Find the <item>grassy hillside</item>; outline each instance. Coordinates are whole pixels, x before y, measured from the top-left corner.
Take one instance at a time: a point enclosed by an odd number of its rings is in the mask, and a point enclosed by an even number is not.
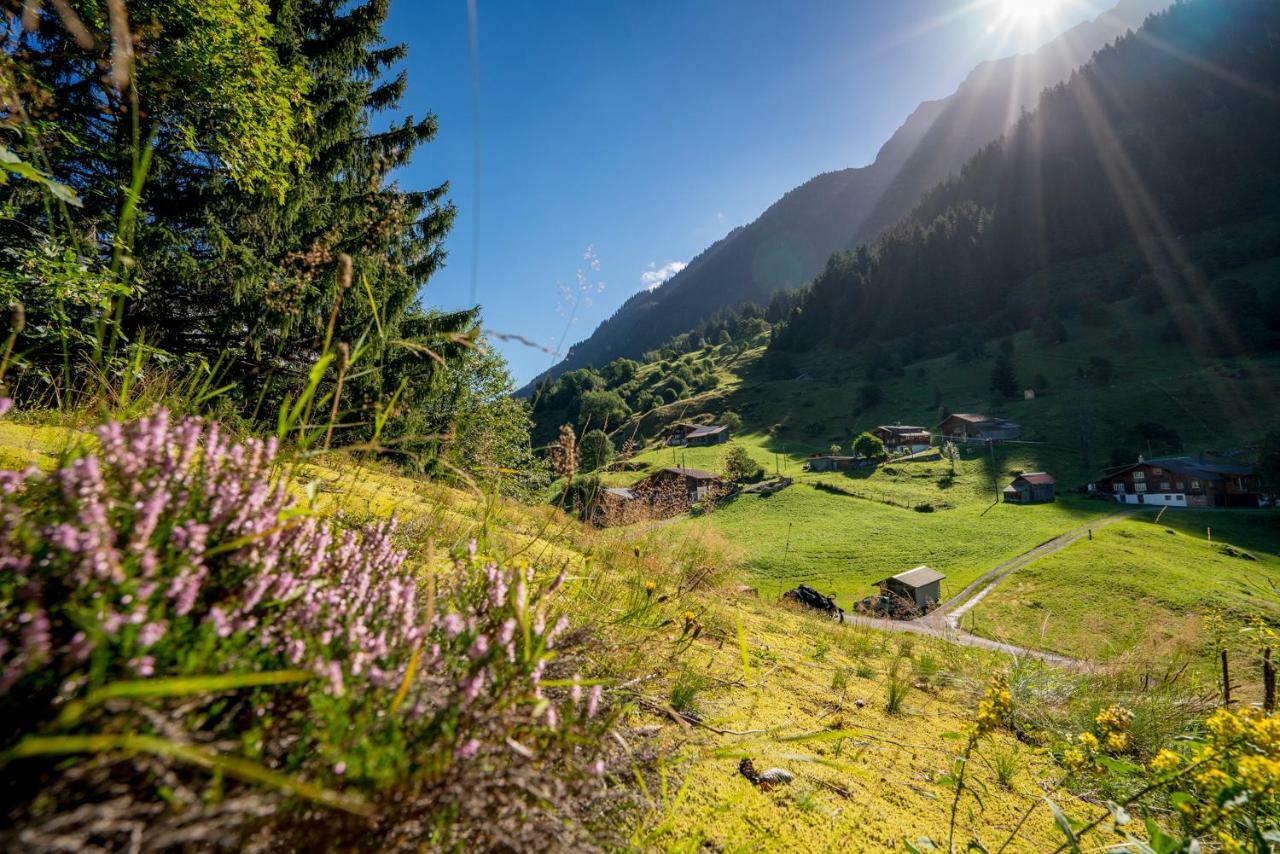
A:
[[[852,629],[754,597],[727,594],[719,579],[732,579],[733,551],[707,529],[594,531],[549,508],[530,507],[411,479],[334,454],[293,467],[288,486],[321,515],[373,520],[395,512],[424,583],[444,589],[468,583],[465,567],[447,554],[477,538],[488,553],[527,560],[539,574],[566,572],[555,611],[572,617],[572,638],[560,648],[556,672],[580,672],[605,684],[603,703],[616,718],[616,739],[606,739],[604,776],[588,790],[572,789],[591,808],[559,817],[596,842],[652,850],[732,849],[762,844],[840,851],[856,838],[861,849],[898,849],[902,839],[945,838],[950,817],[950,791],[945,779],[956,752],[949,735],[970,724],[988,673],[1010,664],[997,656],[924,638],[900,640],[870,629]],[[1070,813],[1086,817],[1091,808],[1066,789],[1052,758],[999,730],[985,738],[969,785],[982,787],[981,810],[971,804],[957,815],[957,838],[999,841],[1012,833],[1011,850],[1040,850],[1057,835],[1047,809],[1017,821],[1053,778],[1055,799]],[[52,466],[68,447],[94,445],[75,429],[5,422],[0,432],[2,459]],[[299,799],[326,797],[336,803],[383,804],[376,787],[362,801],[354,767],[345,781],[318,758],[305,772],[342,795],[296,784]],[[239,771],[205,797],[229,834],[236,807],[248,797]],[[738,762],[746,756],[761,770],[782,766],[796,777],[792,784],[766,792],[738,773]],[[87,795],[85,779],[56,777],[57,799],[43,802],[27,818]],[[136,699],[94,714],[123,726],[130,711],[153,704],[152,720],[166,710],[162,698]],[[1070,733],[1092,712],[1066,704],[1055,707],[1055,728]],[[176,802],[185,804],[189,785],[203,791],[200,773],[178,764]],[[1046,675],[1034,669],[1018,676],[1021,703]],[[105,750],[87,762],[128,768],[128,758]],[[353,720],[327,736],[339,740],[357,738],[363,723]],[[328,814],[311,805],[307,833],[327,826]],[[569,770],[535,766],[542,787]],[[188,821],[205,820],[199,800],[185,806]],[[281,778],[265,778],[264,798]],[[559,789],[553,809],[569,806]],[[286,817],[291,800],[273,801]],[[240,749],[230,743],[221,748],[236,757]]]
[[[1090,659],[1108,661],[1136,648],[1151,660],[1190,651],[1204,659],[1212,658],[1212,638],[1201,626],[1203,616],[1220,612],[1233,631],[1225,640],[1236,649],[1243,644],[1234,631],[1256,617],[1280,624],[1280,599],[1275,595],[1280,578],[1280,515],[1265,512],[1229,513],[1198,511],[1168,512],[1156,524],[1154,512],[1148,512],[1098,531],[1091,540],[1081,540],[1016,572],[966,615],[965,626],[981,634]]]

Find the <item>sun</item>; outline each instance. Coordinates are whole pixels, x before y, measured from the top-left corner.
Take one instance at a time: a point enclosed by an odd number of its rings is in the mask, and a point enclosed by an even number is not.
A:
[[[999,17],[1001,21],[1009,25],[1026,27],[1038,24],[1053,16],[1062,0],[999,0]]]

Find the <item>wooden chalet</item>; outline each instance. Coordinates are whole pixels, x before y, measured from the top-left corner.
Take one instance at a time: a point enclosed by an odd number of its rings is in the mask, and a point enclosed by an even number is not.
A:
[[[1211,462],[1203,458],[1175,457],[1146,460],[1140,457],[1136,463],[1106,470],[1103,475],[1092,487],[1098,494],[1109,495],[1118,503],[1202,508],[1219,507],[1260,507],[1261,496],[1253,468],[1249,466]]]
[[[1055,502],[1056,496],[1056,480],[1050,475],[1043,472],[1032,472],[1018,475],[1002,492],[1005,503],[1027,504]]]
[[[996,442],[1017,439],[1021,433],[1021,425],[1003,418],[971,413],[952,414],[938,424],[937,431],[943,438],[957,442]]]
[[[887,451],[894,453],[912,453],[928,449],[931,445],[932,435],[926,428],[919,426],[897,425],[882,425],[874,428],[869,432],[881,439]]]

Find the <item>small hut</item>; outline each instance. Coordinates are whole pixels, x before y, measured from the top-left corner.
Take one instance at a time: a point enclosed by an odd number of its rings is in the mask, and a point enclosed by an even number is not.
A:
[[[907,600],[922,612],[930,609],[938,604],[941,600],[940,582],[945,579],[945,575],[927,566],[923,565],[877,582],[876,586],[886,593]]]
[[[1050,503],[1055,501],[1056,494],[1055,479],[1049,474],[1041,472],[1019,474],[1002,492],[1003,498],[1006,503],[1028,504],[1039,503]]]

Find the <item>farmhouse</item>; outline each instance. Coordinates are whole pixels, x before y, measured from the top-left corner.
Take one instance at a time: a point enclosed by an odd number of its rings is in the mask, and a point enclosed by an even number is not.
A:
[[[716,474],[695,468],[669,467],[654,473],[635,484],[631,490],[635,495],[647,499],[651,504],[660,505],[669,502],[676,506],[693,504],[715,495],[723,486],[721,478]]]
[[[1007,503],[1027,504],[1038,503],[1049,503],[1055,501],[1056,491],[1055,487],[1056,481],[1051,475],[1043,472],[1032,472],[1018,475],[1002,492],[1003,500]]]
[[[709,425],[696,428],[685,435],[685,444],[691,447],[698,446],[709,446],[728,442],[731,437],[729,429],[725,426],[715,425]]]
[[[907,600],[922,611],[927,611],[941,601],[940,582],[945,579],[945,575],[927,566],[923,565],[877,582],[875,586],[879,587],[883,592]]]
[[[928,449],[931,445],[931,434],[926,428],[919,426],[895,425],[882,425],[874,428],[869,432],[881,439],[887,451],[892,452],[916,452]]]
[[[1177,457],[1146,460],[1140,457],[1136,463],[1106,470],[1093,487],[1099,494],[1110,495],[1119,503],[1205,508],[1210,507],[1257,507],[1260,503],[1260,495],[1253,469],[1249,466],[1210,462],[1203,458]]]
[[[728,427],[717,425],[701,425],[684,422],[673,424],[669,430],[666,442],[668,445],[707,446],[728,442],[731,437]]]
[[[855,457],[826,454],[812,456],[807,459],[805,465],[806,469],[813,472],[839,471],[856,467],[860,461]]]
[[[948,416],[937,427],[939,433],[945,438],[953,441],[964,442],[976,441],[991,442],[1017,439],[1021,434],[1021,425],[1003,418],[989,416],[982,414],[962,413]]]

